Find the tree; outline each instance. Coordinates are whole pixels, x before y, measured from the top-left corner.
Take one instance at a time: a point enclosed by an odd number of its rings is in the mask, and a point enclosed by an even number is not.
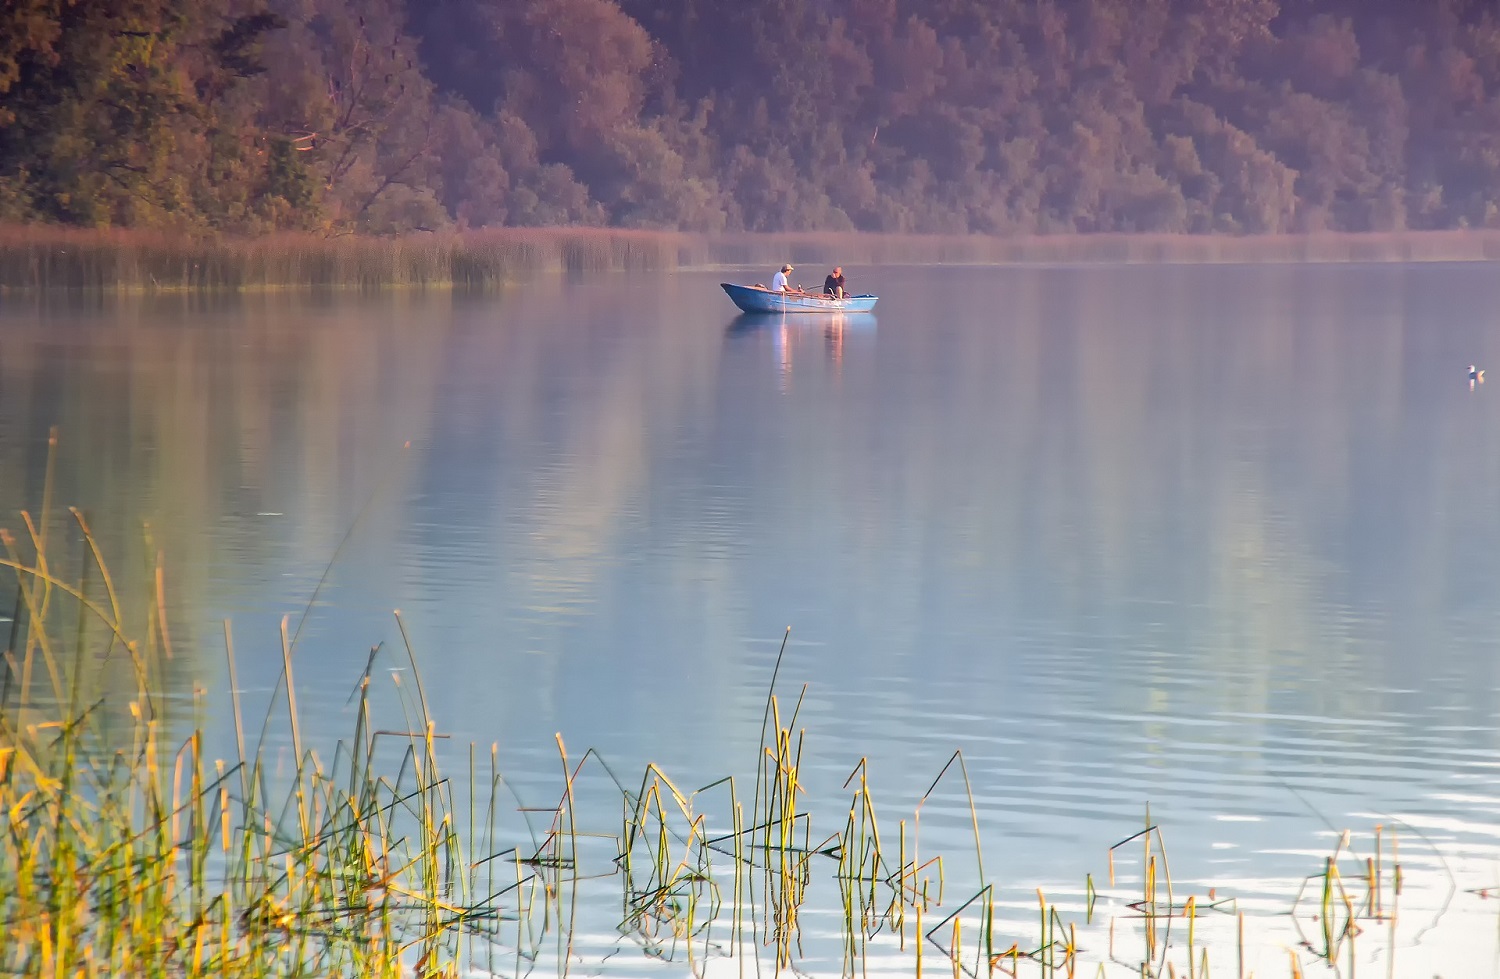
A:
[[[871,230],[1236,232],[1462,226],[1500,221],[1500,15],[1487,0],[1443,0],[1397,5],[1345,0],[750,0],[46,0],[10,0],[0,12],[0,219],[250,231],[289,227],[382,233],[454,225],[573,223],[704,229],[866,228]]]

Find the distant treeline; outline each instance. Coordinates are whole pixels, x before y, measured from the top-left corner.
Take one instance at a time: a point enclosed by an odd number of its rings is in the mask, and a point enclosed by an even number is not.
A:
[[[0,7],[0,221],[257,233],[281,230],[395,232],[509,225],[601,225],[708,232],[817,230],[952,234],[1054,235],[1083,232],[1282,233],[1500,227],[1500,12],[1487,0],[559,0],[10,0]]]

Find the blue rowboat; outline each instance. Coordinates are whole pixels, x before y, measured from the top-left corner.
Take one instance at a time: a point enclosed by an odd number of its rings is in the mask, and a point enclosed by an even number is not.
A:
[[[736,306],[748,313],[819,313],[842,312],[870,312],[879,298],[872,295],[860,295],[838,299],[812,294],[791,294],[774,292],[763,288],[757,288],[728,283],[720,283],[723,289]]]

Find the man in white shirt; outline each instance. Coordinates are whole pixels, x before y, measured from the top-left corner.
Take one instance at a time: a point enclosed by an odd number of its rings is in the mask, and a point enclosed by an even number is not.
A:
[[[793,271],[794,267],[790,264],[784,264],[781,269],[775,276],[771,287],[771,291],[786,293],[800,292],[800,290],[794,290],[789,285],[787,277],[787,273]]]

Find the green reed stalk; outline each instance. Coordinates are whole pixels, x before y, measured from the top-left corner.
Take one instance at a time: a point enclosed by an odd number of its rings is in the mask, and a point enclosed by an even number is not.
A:
[[[1332,917],[1332,907],[1333,857],[1326,857],[1323,878],[1322,894],[1320,904],[1320,919],[1325,945],[1325,958],[1331,958],[1333,954],[1333,943],[1334,939]]]

